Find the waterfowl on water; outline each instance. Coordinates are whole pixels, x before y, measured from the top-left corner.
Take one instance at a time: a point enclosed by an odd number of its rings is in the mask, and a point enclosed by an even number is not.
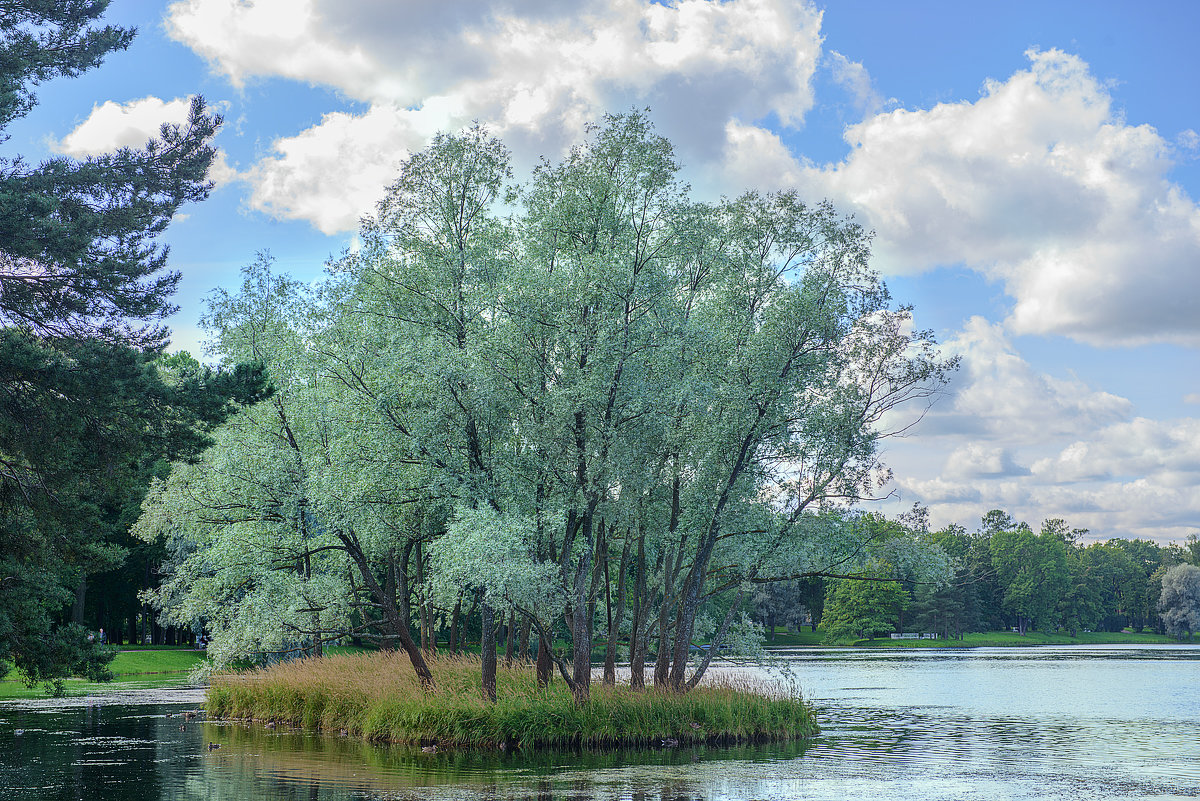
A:
[[[219,749],[222,746],[218,743],[210,742],[208,744],[208,749],[211,750]]]
[[[425,746],[421,748],[421,753],[432,754],[437,752],[437,745]]]

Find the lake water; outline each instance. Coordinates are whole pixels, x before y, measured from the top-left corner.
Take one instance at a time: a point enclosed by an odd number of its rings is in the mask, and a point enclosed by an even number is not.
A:
[[[717,799],[1089,799],[1194,798],[1200,795],[1200,647],[1073,647],[951,651],[806,649],[782,653],[768,675],[795,680],[818,711],[823,728],[820,738],[805,745],[654,750],[599,754],[415,753],[409,749],[372,746],[347,738],[184,720],[177,713],[200,706],[203,693],[197,690],[119,694],[105,698],[0,704],[0,800],[77,799],[360,801],[371,799],[577,799],[581,801]]]

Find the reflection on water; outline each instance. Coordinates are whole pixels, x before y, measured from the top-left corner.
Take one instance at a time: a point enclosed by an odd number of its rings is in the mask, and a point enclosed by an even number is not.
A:
[[[969,652],[808,650],[786,653],[783,668],[792,671],[818,709],[824,732],[814,743],[755,747],[646,750],[591,753],[420,752],[416,749],[372,746],[355,739],[260,727],[184,720],[177,713],[198,703],[166,704],[163,696],[49,703],[0,706],[0,798],[6,799],[264,799],[330,801],[377,799],[633,799],[1058,798],[1194,798],[1200,789],[1200,648],[1040,648],[1034,649],[981,649]]]

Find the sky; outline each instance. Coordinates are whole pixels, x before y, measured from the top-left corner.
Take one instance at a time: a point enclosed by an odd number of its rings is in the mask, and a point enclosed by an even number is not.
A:
[[[435,133],[483,121],[513,150],[519,175],[543,156],[556,159],[605,113],[648,107],[658,130],[673,142],[697,198],[793,188],[812,203],[825,198],[875,232],[873,261],[899,302],[913,305],[916,327],[932,330],[946,353],[959,354],[963,366],[910,433],[883,446],[894,477],[880,511],[927,505],[934,528],[954,522],[974,531],[983,512],[998,507],[1036,527],[1051,517],[1090,531],[1087,540],[1140,537],[1168,543],[1200,530],[1200,52],[1200,4],[1189,2],[940,2],[757,0],[446,2],[379,0],[115,0],[105,20],[140,29],[131,47],[82,77],[45,84],[34,112],[9,128],[5,150],[32,161],[56,155],[80,157],[146,141],[163,121],[180,121],[195,93],[224,115],[211,198],[183,209],[165,235],[172,268],[183,272],[172,346],[201,354],[203,298],[215,288],[240,285],[240,269],[264,250],[297,279],[316,280],[328,259],[345,251],[407,154],[424,146]]]

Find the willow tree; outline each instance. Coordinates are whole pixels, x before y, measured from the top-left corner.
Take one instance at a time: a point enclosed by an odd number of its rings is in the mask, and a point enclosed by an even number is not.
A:
[[[884,475],[876,451],[887,412],[931,395],[953,364],[937,360],[929,334],[912,331],[908,309],[896,308],[868,263],[869,235],[825,204],[808,207],[793,193],[757,194],[708,205],[691,200],[669,142],[656,134],[643,114],[605,117],[561,162],[541,164],[527,183],[505,190],[511,174],[505,146],[480,127],[436,138],[427,150],[412,155],[361,234],[362,248],[333,264],[324,289],[301,305],[275,308],[302,335],[277,339],[262,361],[296,373],[295,392],[321,398],[294,406],[317,431],[304,487],[326,532],[375,527],[429,555],[397,570],[412,592],[446,612],[453,586],[478,601],[487,643],[497,608],[520,613],[539,634],[539,679],[546,680],[552,660],[579,702],[589,697],[596,622],[607,632],[610,663],[621,631],[628,631],[635,684],[643,683],[646,656],[656,650],[655,682],[683,691],[700,681],[708,662],[689,670],[688,655],[705,602],[727,597],[715,639],[727,637],[742,593],[756,582],[848,573],[862,564],[860,534],[817,509],[870,496]],[[570,654],[550,653],[556,630],[570,638]],[[492,560],[480,526],[500,537]],[[218,323],[224,341],[239,329],[228,321]]]

